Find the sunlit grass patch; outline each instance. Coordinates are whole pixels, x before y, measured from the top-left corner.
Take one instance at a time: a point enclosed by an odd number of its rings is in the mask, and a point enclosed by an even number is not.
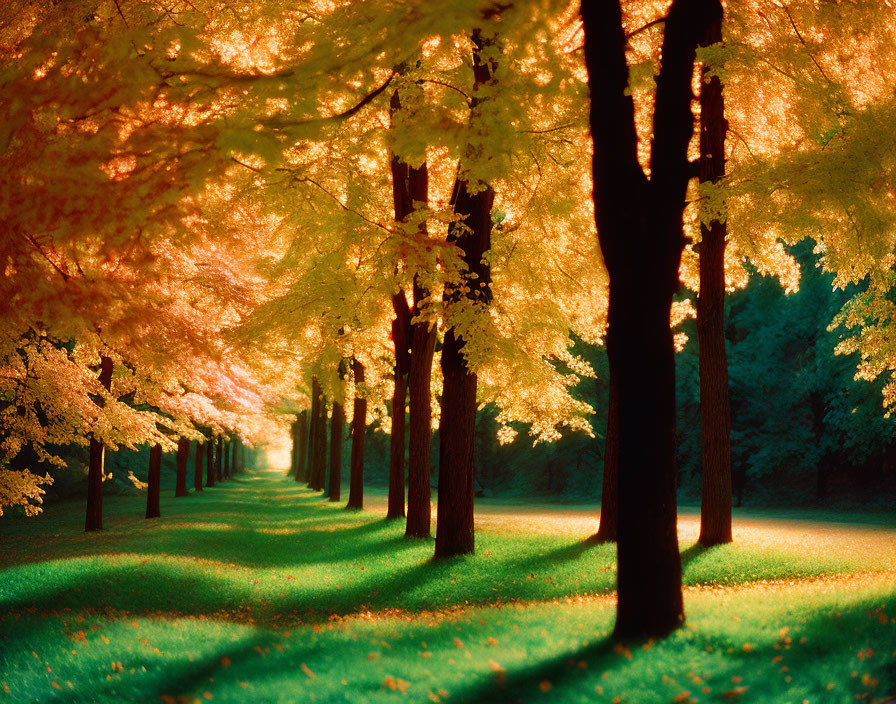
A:
[[[892,679],[881,658],[894,651],[893,594],[880,586],[893,581],[892,529],[840,528],[816,541],[786,539],[813,535],[810,524],[770,524],[765,542],[748,540],[707,550],[685,542],[682,554],[689,626],[670,640],[629,656],[613,651],[606,639],[614,617],[615,547],[590,543],[586,535],[519,533],[502,517],[506,530],[479,533],[476,555],[434,563],[431,541],[405,540],[401,521],[387,521],[375,513],[349,512],[276,475],[262,474],[191,497],[165,501],[162,520],[143,521],[139,498],[110,500],[106,532],[84,536],[79,506],[52,510],[42,519],[6,522],[0,545],[0,670],[18,701],[45,700],[124,700],[160,696],[239,701],[348,701],[394,701],[404,695],[415,701],[502,701],[553,693],[565,701],[672,701],[683,692],[701,702],[727,695],[753,701],[773,701],[791,688],[813,701],[843,701],[857,694],[882,692]],[[836,666],[808,665],[809,654],[827,663],[822,647],[841,657]],[[848,545],[849,530],[857,536],[857,550],[831,547]],[[783,625],[791,642],[778,642]],[[798,665],[803,674],[783,674]]]

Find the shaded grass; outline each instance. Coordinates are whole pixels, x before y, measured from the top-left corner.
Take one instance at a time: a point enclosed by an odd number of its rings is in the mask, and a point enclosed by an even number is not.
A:
[[[847,701],[857,694],[892,690],[895,625],[880,616],[896,614],[896,594],[879,586],[842,594],[764,596],[747,593],[700,594],[688,601],[690,627],[649,650],[631,653],[632,660],[607,644],[613,609],[596,603],[497,609],[497,605],[611,594],[615,580],[615,548],[564,536],[481,533],[473,557],[433,563],[431,541],[404,540],[402,523],[343,509],[276,475],[259,472],[198,495],[163,502],[164,519],[143,521],[140,498],[116,497],[107,503],[107,532],[83,535],[81,506],[71,505],[37,520],[3,522],[0,551],[0,678],[17,701],[128,700],[165,696],[242,701],[399,701],[403,687],[410,701],[528,701],[550,691],[549,701],[599,701],[668,702],[685,690],[701,701],[715,701],[726,692],[751,701]],[[706,550],[691,545],[682,552],[686,584],[732,585],[892,568],[893,563],[865,553],[835,554],[812,545],[773,550],[733,545]],[[424,614],[414,621],[390,616],[332,621],[333,616],[398,609],[414,612],[470,605],[488,605],[447,618]],[[808,641],[780,635],[786,625]],[[801,670],[788,682],[779,667]]]

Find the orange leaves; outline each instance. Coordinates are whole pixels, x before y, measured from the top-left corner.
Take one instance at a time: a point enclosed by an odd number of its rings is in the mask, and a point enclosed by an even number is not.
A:
[[[226,656],[225,656],[221,658],[220,662],[222,667],[227,668],[231,665],[231,660]]]
[[[389,689],[394,691],[398,691],[404,695],[410,683],[402,679],[389,676],[383,680],[382,684]]]
[[[317,676],[305,663],[301,663],[300,667],[303,673],[308,677],[312,679],[316,678]]]

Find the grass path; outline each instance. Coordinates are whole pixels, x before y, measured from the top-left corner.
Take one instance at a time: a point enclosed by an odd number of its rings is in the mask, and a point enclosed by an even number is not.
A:
[[[615,561],[614,547],[582,542],[593,530],[593,516],[567,507],[490,502],[480,511],[477,555],[433,564],[431,541],[405,541],[400,523],[385,521],[377,510],[350,513],[273,472],[259,472],[185,499],[163,498],[163,519],[145,521],[140,497],[109,497],[105,532],[84,536],[80,504],[54,506],[39,520],[3,520],[0,532],[0,701],[273,701],[603,701],[648,702],[697,701],[880,701],[896,688],[896,529],[887,526],[833,525],[748,515],[735,523],[736,544],[706,551],[692,545],[693,518],[684,516],[681,527],[688,627],[662,643],[632,652],[613,648],[607,639],[613,616]]]

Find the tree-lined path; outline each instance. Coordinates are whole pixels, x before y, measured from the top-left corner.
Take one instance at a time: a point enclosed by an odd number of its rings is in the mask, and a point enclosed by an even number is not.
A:
[[[71,530],[80,517],[78,505],[63,505],[44,518],[9,520],[0,543],[0,686],[18,701],[60,701],[107,699],[246,701],[436,701],[529,700],[547,691],[562,692],[565,701],[605,701],[625,691],[629,701],[668,702],[687,690],[700,702],[726,696],[754,702],[790,690],[840,700],[892,685],[891,654],[896,646],[895,525],[838,525],[819,532],[817,522],[751,516],[734,522],[738,543],[706,550],[693,545],[695,517],[681,517],[685,592],[690,626],[661,644],[628,648],[609,642],[614,603],[615,549],[584,540],[593,532],[577,507],[545,506],[521,517],[518,506],[485,501],[478,526],[481,547],[475,556],[434,563],[431,542],[405,540],[401,524],[384,520],[385,500],[363,513],[346,511],[273,470],[242,473],[236,480],[170,505],[162,519],[150,522],[135,517],[135,497],[112,497],[106,502],[107,530],[96,536]],[[646,671],[665,674],[661,688],[646,685]],[[551,533],[542,530],[550,515]]]

